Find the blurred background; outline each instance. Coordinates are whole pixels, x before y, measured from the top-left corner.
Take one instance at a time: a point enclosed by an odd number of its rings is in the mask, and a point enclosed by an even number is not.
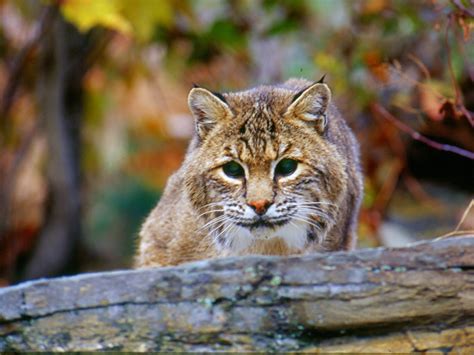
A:
[[[361,142],[366,193],[360,217],[359,247],[394,246],[437,237],[455,230],[474,195],[474,84],[473,1],[329,0],[196,0],[0,0],[0,286],[34,278],[129,267],[139,226],[159,198],[168,176],[179,167],[194,125],[185,101],[193,82],[215,91],[239,90],[253,85],[277,83],[293,76],[317,80],[325,73],[335,100]],[[467,213],[459,229],[474,229],[474,213]]]

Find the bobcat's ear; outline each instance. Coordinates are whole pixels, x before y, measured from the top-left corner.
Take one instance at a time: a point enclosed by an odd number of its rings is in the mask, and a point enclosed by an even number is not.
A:
[[[318,82],[296,94],[291,104],[288,108],[285,114],[286,117],[294,117],[314,124],[318,132],[322,133],[327,125],[327,110],[331,97],[331,92],[329,88],[326,84]]]
[[[204,139],[205,135],[214,127],[217,122],[230,118],[233,114],[222,95],[213,93],[203,88],[195,87],[190,92],[188,98],[188,105],[195,119],[196,132],[201,139]]]

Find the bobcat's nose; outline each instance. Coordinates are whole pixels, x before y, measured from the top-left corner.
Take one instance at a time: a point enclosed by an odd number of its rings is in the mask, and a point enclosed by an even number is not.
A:
[[[271,201],[264,199],[260,199],[262,200],[257,200],[248,202],[248,205],[259,215],[261,215],[265,214],[265,213],[272,203]]]

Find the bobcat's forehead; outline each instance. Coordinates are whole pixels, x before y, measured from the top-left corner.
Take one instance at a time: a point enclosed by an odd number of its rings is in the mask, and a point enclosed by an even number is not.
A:
[[[236,120],[240,123],[248,123],[250,129],[267,128],[272,129],[275,134],[275,120],[281,119],[284,112],[290,104],[295,93],[291,90],[260,87],[260,88],[242,92],[234,93],[228,93],[224,94],[225,98],[232,110],[236,115]]]
[[[226,98],[235,115],[231,127],[227,127],[228,132],[232,132],[233,138],[227,148],[234,156],[240,160],[250,162],[254,159],[258,159],[260,164],[264,160],[274,160],[283,153],[292,144],[287,140],[291,138],[287,134],[289,124],[283,121],[283,114],[288,105],[291,101],[292,93],[287,90],[263,90],[261,89],[257,92],[253,90],[246,92],[234,94],[227,94]]]

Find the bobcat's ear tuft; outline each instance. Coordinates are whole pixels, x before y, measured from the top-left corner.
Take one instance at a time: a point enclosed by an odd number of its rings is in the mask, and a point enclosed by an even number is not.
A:
[[[225,100],[224,96],[220,94],[215,94],[201,87],[198,87],[191,90],[188,97],[188,105],[194,117],[195,121],[196,132],[202,140],[210,130],[220,121],[226,120],[233,115]]]
[[[286,111],[285,116],[291,118],[297,118],[314,124],[319,133],[323,133],[327,123],[327,111],[329,103],[331,99],[331,92],[329,88],[326,84],[318,82],[296,94],[291,104]]]

